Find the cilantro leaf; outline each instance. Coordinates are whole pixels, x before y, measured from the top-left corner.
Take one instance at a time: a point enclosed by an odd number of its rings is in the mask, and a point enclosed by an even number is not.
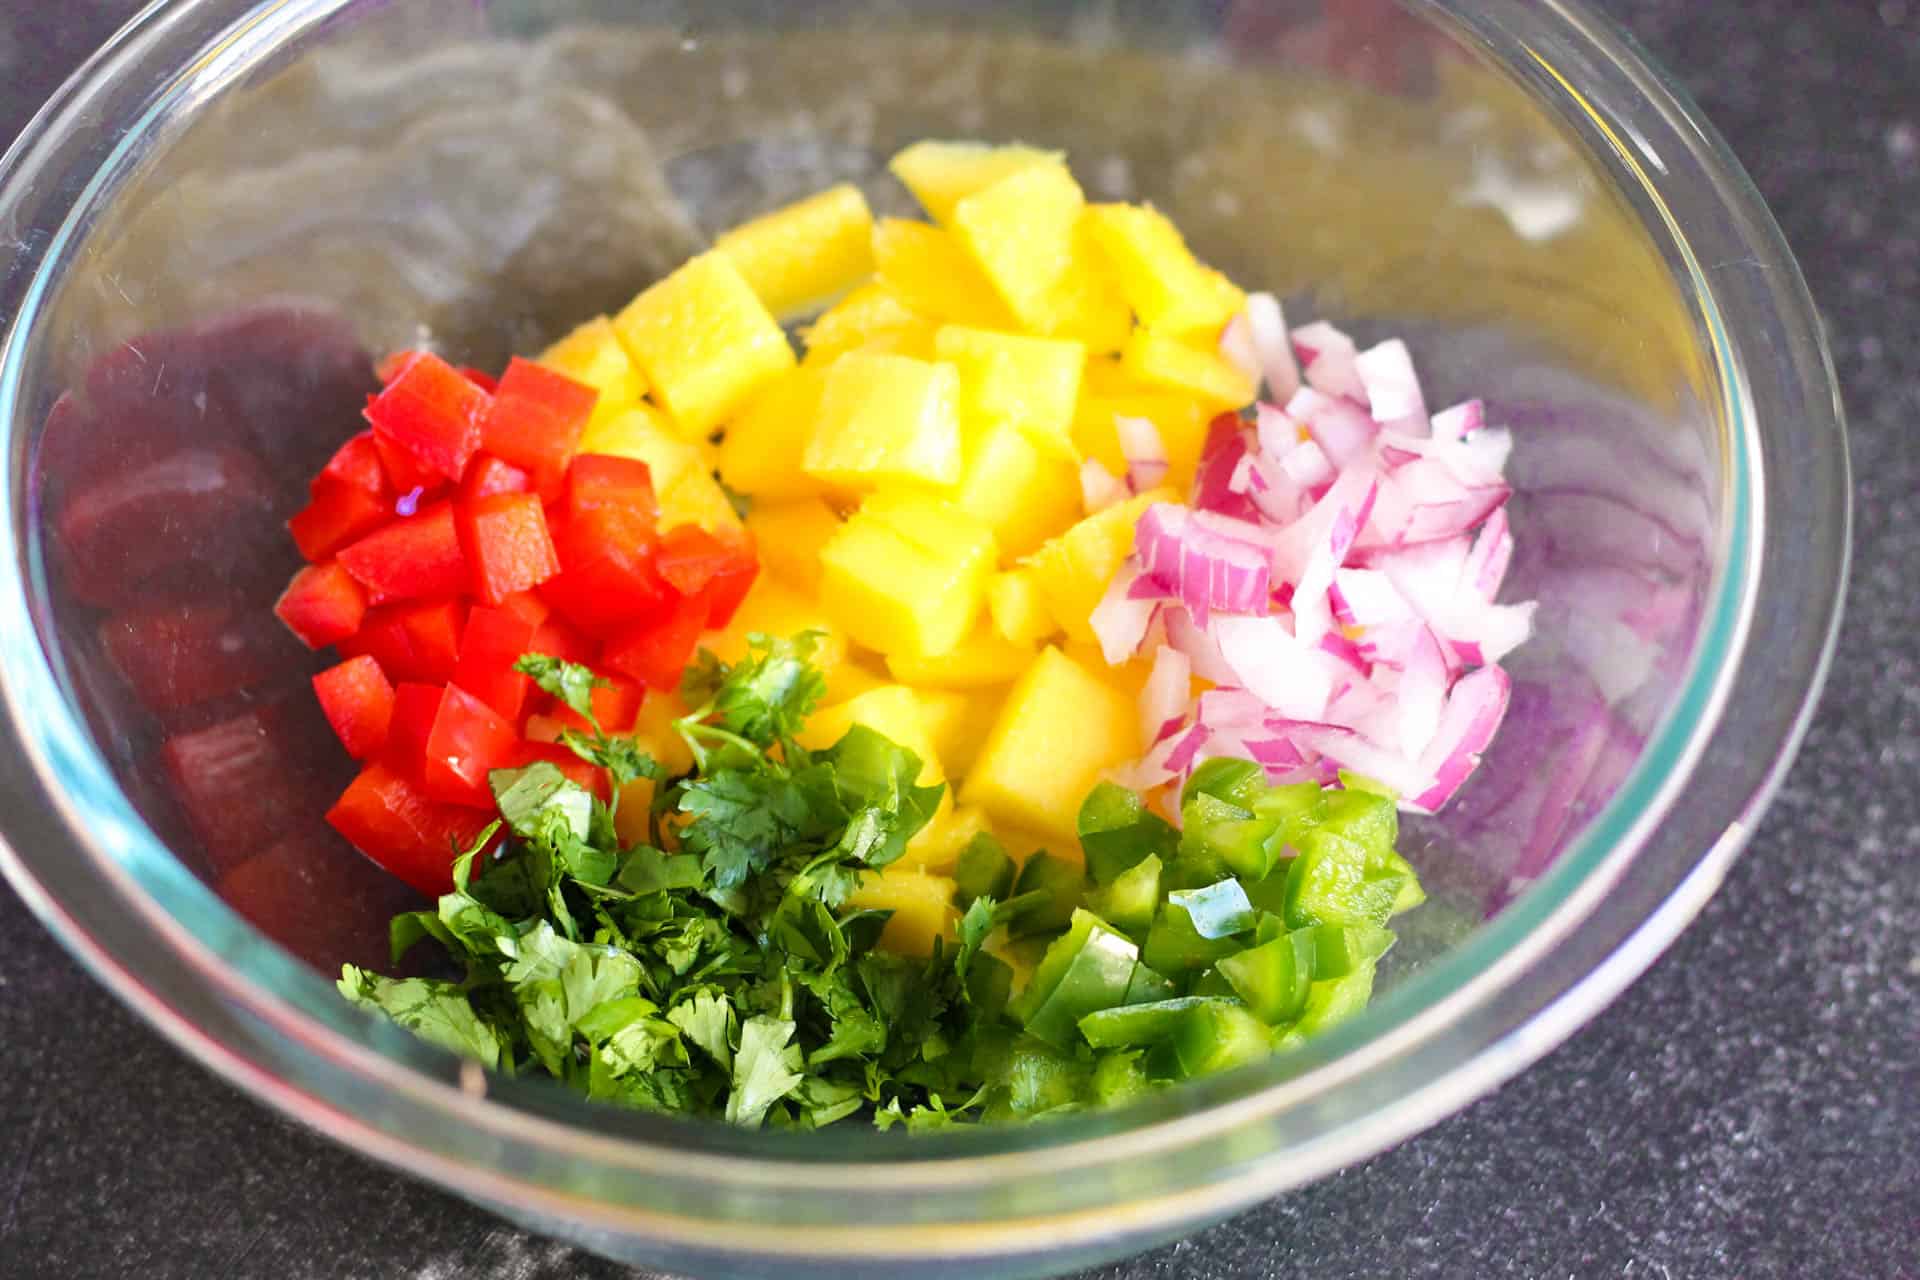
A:
[[[789,640],[752,632],[747,638],[750,653],[739,662],[728,666],[703,649],[698,662],[683,674],[682,692],[689,705],[701,708],[686,719],[705,723],[763,749],[794,738],[827,691],[824,676],[810,663],[822,633],[805,632]]]
[[[682,1034],[705,1052],[724,1071],[731,1072],[733,1065],[732,1040],[735,1034],[736,1020],[731,1003],[712,992],[703,990],[677,1005],[668,1013],[668,1019],[681,1030]]]
[[[758,1127],[772,1105],[784,1098],[803,1082],[804,1076],[789,1066],[787,1048],[796,1028],[794,1022],[760,1015],[747,1019],[741,1026],[739,1050],[734,1059],[731,1091],[727,1100],[725,1118],[730,1123],[750,1128]]]
[[[595,674],[590,668],[545,654],[529,653],[516,660],[514,670],[531,678],[542,691],[554,697],[594,726],[597,733],[599,726],[592,709],[591,695],[594,689],[609,687],[609,682]]]
[[[368,973],[351,965],[345,965],[337,987],[350,1002],[385,1015],[422,1038],[460,1054],[475,1058],[490,1070],[499,1066],[503,1049],[500,1036],[477,1016],[465,993],[455,984],[415,978],[397,980]]]

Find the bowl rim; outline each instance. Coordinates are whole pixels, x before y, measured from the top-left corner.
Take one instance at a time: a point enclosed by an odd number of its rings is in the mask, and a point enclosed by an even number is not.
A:
[[[1681,691],[1620,791],[1540,880],[1457,948],[1379,999],[1368,1013],[1294,1053],[1283,1078],[1256,1068],[1187,1086],[1177,1104],[1145,1105],[1046,1126],[891,1143],[864,1134],[827,1152],[820,1141],[607,1113],[542,1086],[498,1081],[355,1010],[321,1008],[328,985],[253,933],[262,983],[230,967],[231,955],[192,934],[161,899],[225,908],[169,855],[123,801],[37,643],[0,649],[0,697],[11,780],[52,818],[37,831],[7,818],[0,867],[48,927],[111,989],[193,1057],[282,1111],[361,1151],[489,1202],[705,1249],[716,1221],[512,1176],[472,1154],[483,1144],[432,1150],[407,1135],[426,1119],[468,1126],[501,1146],[521,1144],[645,1177],[698,1181],[770,1195],[800,1177],[827,1194],[893,1197],[1064,1176],[1214,1142],[1323,1097],[1332,1086],[1413,1061],[1446,1028],[1474,1014],[1499,1033],[1413,1087],[1290,1151],[1168,1193],[1020,1217],[993,1215],[991,1233],[971,1223],[726,1224],[730,1251],[889,1258],[939,1247],[957,1256],[1048,1250],[1072,1240],[1143,1234],[1224,1212],[1385,1148],[1480,1096],[1559,1043],[1645,969],[1715,889],[1792,759],[1826,674],[1845,588],[1848,500],[1840,410],[1804,429],[1840,441],[1840,490],[1828,500],[1841,528],[1830,596],[1808,612],[1821,636],[1798,708],[1770,763],[1748,780],[1725,832],[1675,872],[1658,903],[1582,971],[1533,991],[1523,1016],[1504,1020],[1486,1009],[1596,915],[1691,780],[1749,657],[1769,511],[1753,388],[1721,313],[1716,284],[1646,168],[1655,146],[1582,97],[1537,47],[1527,49],[1567,90],[1562,106],[1584,111],[1653,200],[1685,262],[1719,376],[1731,442],[1724,565]],[[55,234],[7,277],[0,301],[17,299],[0,350],[0,408],[19,406],[23,336],[92,205],[153,126],[189,97],[210,96],[244,73],[256,53],[323,25],[343,0],[273,0],[248,6],[216,0],[155,0],[75,73],[0,159],[0,214],[19,212],[20,188],[60,162],[76,119],[140,60],[183,47],[219,51],[172,77],[70,196]],[[1744,248],[1771,271],[1788,338],[1832,375],[1805,285],[1757,195],[1720,139],[1614,27],[1573,0],[1539,0],[1534,20],[1622,72],[1739,217]],[[289,1083],[237,1029],[245,1024],[325,1060],[340,1078],[332,1088]],[[85,861],[99,899],[84,913],[38,855],[46,835]],[[1418,8],[1481,35],[1517,5],[1456,0],[1414,0]],[[35,567],[0,556],[0,618],[28,620]],[[168,968],[136,967],[128,931],[99,928],[102,901],[145,924],[141,945]],[[18,542],[27,516],[8,488],[0,497]],[[382,1097],[379,1121],[355,1112],[368,1090]],[[230,1028],[223,1039],[201,1025],[217,1018]],[[253,931],[232,916],[235,939]],[[298,1007],[279,992],[308,993]]]

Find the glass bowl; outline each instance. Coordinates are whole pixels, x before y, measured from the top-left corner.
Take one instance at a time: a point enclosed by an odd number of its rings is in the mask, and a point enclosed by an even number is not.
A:
[[[1716,888],[1799,743],[1837,624],[1848,545],[1846,453],[1834,382],[1810,299],[1762,203],[1711,130],[1611,26],[1563,0],[1279,0],[1266,4],[611,3],[592,0],[165,0],[148,8],[58,93],[4,159],[0,219],[13,249],[1,286],[0,414],[8,464],[0,597],[5,868],[28,902],[101,979],[183,1048],[256,1096],[366,1154],[609,1255],[705,1275],[1039,1275],[1144,1247],[1369,1155],[1456,1110],[1549,1050],[1643,970]],[[1438,404],[1473,393],[1514,430],[1515,597],[1540,599],[1539,635],[1513,659],[1515,710],[1480,775],[1441,817],[1410,824],[1403,846],[1431,884],[1365,1015],[1291,1054],[1119,1109],[1030,1127],[932,1136],[752,1133],[588,1107],[537,1081],[494,1078],[342,1004],[326,977],[343,959],[376,960],[396,891],[319,823],[342,769],[304,691],[314,660],[277,632],[265,611],[295,560],[280,525],[312,467],[354,428],[373,353],[426,340],[484,367],[617,305],[732,221],[836,180],[859,181],[880,210],[908,211],[884,159],[922,136],[1015,138],[1067,149],[1095,198],[1150,198],[1172,214],[1206,259],[1366,338],[1406,334]]]

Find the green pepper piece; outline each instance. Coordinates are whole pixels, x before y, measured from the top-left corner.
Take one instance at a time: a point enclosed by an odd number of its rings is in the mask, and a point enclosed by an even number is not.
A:
[[[1072,914],[1069,930],[1049,944],[1033,970],[1026,987],[1013,1003],[1012,1010],[1015,1017],[1024,1022],[1031,1012],[1037,1010],[1052,993],[1093,931],[1105,923],[1090,912],[1077,911]]]
[[[1267,1027],[1249,1011],[1233,1003],[1222,1001],[1208,1001],[1183,1014],[1169,1042],[1182,1075],[1191,1078],[1226,1070],[1264,1058],[1272,1052],[1272,1037]]]
[[[1253,928],[1257,921],[1257,916],[1241,884],[1236,879],[1226,878],[1206,887],[1179,891],[1169,894],[1168,904],[1186,911],[1198,936],[1207,939],[1226,938]]]
[[[1221,972],[1217,963],[1209,968],[1191,983],[1188,995],[1230,999],[1238,998],[1233,986]]]
[[[1121,1050],[1100,1055],[1093,1068],[1091,1086],[1093,1097],[1102,1106],[1117,1105],[1151,1092],[1156,1087],[1143,1062],[1144,1055],[1136,1050]]]
[[[1320,826],[1363,847],[1371,858],[1380,858],[1393,850],[1398,838],[1397,809],[1393,797],[1366,790],[1344,789],[1326,794],[1326,810]]]
[[[1203,794],[1244,810],[1250,809],[1255,799],[1266,790],[1263,767],[1252,761],[1238,758],[1216,757],[1203,762],[1193,770],[1183,788],[1181,798],[1183,813]]]
[[[1078,814],[1077,830],[1085,856],[1088,875],[1098,885],[1107,885],[1149,856],[1170,856],[1178,841],[1178,833],[1167,821],[1148,809],[1143,798],[1132,790],[1103,781],[1088,794]]]
[[[1178,990],[1172,982],[1143,963],[1136,965],[1127,987],[1124,1003],[1128,1005],[1154,1002],[1175,997]]]
[[[1188,973],[1209,966],[1222,957],[1241,949],[1241,943],[1231,936],[1216,938],[1204,937],[1196,927],[1184,901],[1185,893],[1171,895],[1156,917],[1142,949],[1142,960],[1153,969],[1177,981]],[[1209,925],[1220,924],[1220,914],[1210,915]],[[1249,906],[1246,912],[1246,923],[1249,927],[1254,920]],[[1205,889],[1190,892],[1206,893]]]
[[[961,852],[955,866],[956,900],[963,909],[979,898],[987,896],[1002,902],[1010,896],[1015,881],[1016,869],[1014,861],[997,839],[981,831],[973,837]]]
[[[1420,905],[1426,901],[1427,897],[1414,867],[1397,851],[1389,850],[1378,861],[1378,875],[1370,865],[1369,878],[1381,880],[1396,876],[1405,877],[1394,900],[1391,914],[1396,915]]]
[[[1050,932],[1066,927],[1083,897],[1084,875],[1081,867],[1040,849],[1030,856],[1021,870],[1015,888],[1015,895],[1044,894],[1036,905],[1018,912],[1009,923],[1009,933],[1017,937]]]
[[[1313,949],[1313,977],[1317,981],[1341,978],[1380,957],[1393,945],[1395,938],[1391,931],[1371,924],[1361,923],[1350,925],[1322,925],[1299,931],[1310,939]]]
[[[1142,936],[1150,928],[1160,900],[1163,864],[1157,855],[1150,856],[1126,870],[1093,895],[1093,904],[1101,916],[1129,935]]]
[[[1307,832],[1320,823],[1327,812],[1327,793],[1317,782],[1304,782],[1269,788],[1252,803],[1251,808],[1257,817],[1273,821],[1276,825],[1276,835],[1283,845],[1296,847]]]
[[[1081,1019],[1079,1028],[1088,1043],[1096,1049],[1152,1045],[1171,1038],[1184,1015],[1201,1005],[1219,1000],[1189,996],[1097,1011]]]
[[[1257,880],[1266,876],[1286,845],[1284,840],[1276,840],[1278,822],[1254,816],[1255,814],[1202,792],[1183,810],[1184,827],[1179,838],[1181,856],[1216,860],[1234,874]]]
[[[1314,941],[1307,931],[1298,931],[1220,960],[1216,966],[1248,1008],[1258,1019],[1271,1026],[1285,1023],[1298,1016],[1306,1004],[1314,971]]]
[[[1370,999],[1375,971],[1375,962],[1366,961],[1341,978],[1313,982],[1305,1008],[1298,1019],[1283,1034],[1276,1043],[1277,1048],[1290,1048],[1310,1037],[1349,1019],[1364,1010]]]
[[[1287,934],[1288,930],[1282,916],[1261,908],[1258,915],[1254,937],[1254,946],[1263,945]]]
[[[1012,1048],[1007,1067],[1010,1111],[1016,1116],[1029,1116],[1073,1105],[1081,1099],[1090,1082],[1090,1068],[1082,1061],[1032,1037],[1024,1037]]]
[[[968,967],[965,980],[968,1000],[976,1023],[992,1023],[1000,1018],[1010,1001],[1013,969],[999,957],[983,951],[975,954]]]
[[[1308,833],[1302,843],[1302,852],[1290,866],[1285,887],[1285,919],[1291,928],[1304,928],[1320,924],[1384,923],[1390,915],[1401,884],[1367,881],[1368,856],[1365,848],[1323,826]]]
[[[1123,936],[1098,924],[1091,928],[1052,990],[1023,1020],[1029,1034],[1062,1048],[1072,1045],[1080,1018],[1095,1012],[1120,1006],[1126,997],[1138,956],[1138,947]]]

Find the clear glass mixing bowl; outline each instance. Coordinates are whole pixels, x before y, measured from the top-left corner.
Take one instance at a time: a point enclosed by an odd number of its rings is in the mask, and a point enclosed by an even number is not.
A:
[[[1139,1248],[1368,1155],[1455,1110],[1546,1052],[1646,966],[1718,884],[1798,743],[1836,624],[1847,550],[1846,454],[1835,389],[1811,303],[1772,222],[1723,145],[1615,30],[1562,0],[1298,0],[1064,5],[610,0],[164,0],[147,10],[57,95],[4,160],[0,220],[12,251],[1,284],[0,414],[7,460],[0,594],[4,864],[16,887],[98,976],[188,1051],[262,1099],[366,1153],[604,1253],[707,1275],[1039,1274]],[[1019,139],[1068,149],[1095,197],[1150,198],[1173,214],[1206,259],[1368,337],[1407,334],[1438,402],[1476,393],[1515,431],[1515,596],[1542,600],[1540,635],[1514,660],[1515,712],[1480,776],[1445,815],[1410,827],[1405,847],[1433,886],[1366,1015],[1296,1053],[1111,1112],[1022,1129],[937,1136],[748,1133],[585,1107],[538,1082],[491,1078],[337,1001],[325,972],[376,950],[395,891],[319,824],[340,768],[303,692],[311,661],[265,615],[294,558],[279,525],[313,465],[353,428],[372,353],[425,338],[485,366],[624,300],[729,222],[840,178],[861,182],[880,209],[907,210],[883,163],[896,147],[926,135]]]

